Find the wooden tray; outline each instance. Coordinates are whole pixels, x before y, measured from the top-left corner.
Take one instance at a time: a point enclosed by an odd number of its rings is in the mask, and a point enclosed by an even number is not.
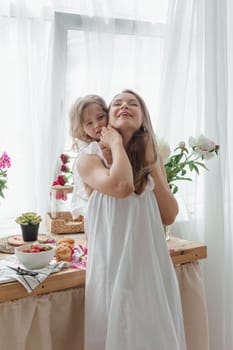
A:
[[[8,236],[8,243],[11,245],[15,246],[19,246],[32,243],[33,241],[32,242],[28,241],[24,241],[22,235],[20,234],[18,235]],[[47,234],[38,234],[37,242],[38,241],[40,243],[48,243],[50,238]]]
[[[21,234],[15,234],[17,235],[12,235],[0,238],[0,251],[1,253],[14,254],[15,250],[15,247],[23,245],[33,243],[28,241],[26,242],[24,241]],[[46,234],[38,234],[38,239],[36,240],[40,243],[49,243],[50,241],[55,239]]]

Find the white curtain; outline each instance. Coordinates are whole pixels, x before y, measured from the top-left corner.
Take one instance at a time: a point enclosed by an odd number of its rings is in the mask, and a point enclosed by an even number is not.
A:
[[[5,199],[1,201],[0,222],[10,227],[14,227],[14,219],[23,211],[35,210],[44,213],[48,206],[49,198],[49,189],[51,184],[54,162],[56,158],[53,150],[56,139],[56,129],[61,126],[51,123],[50,112],[51,77],[52,23],[46,12],[42,13],[44,8],[35,9],[36,13],[25,1],[14,2],[6,1],[0,8],[0,92],[1,98],[0,117],[1,125],[0,152],[6,151],[11,158],[12,165],[8,172],[8,188],[5,192]],[[7,216],[8,222],[4,220]],[[19,226],[15,225],[15,230]]]
[[[109,101],[114,92],[126,87],[133,88],[144,96],[149,107],[157,133],[167,139],[173,147],[181,140],[203,133],[220,144],[220,155],[207,163],[209,171],[200,175],[190,184],[179,186],[178,198],[180,203],[180,214],[174,228],[174,234],[192,240],[207,243],[208,257],[203,264],[205,277],[210,333],[210,350],[229,350],[233,348],[232,324],[233,312],[233,288],[232,205],[233,199],[231,174],[233,169],[233,163],[229,153],[232,148],[233,76],[233,3],[229,0],[169,0],[167,37],[165,41],[161,38],[144,40],[139,36],[132,38],[115,35],[113,22],[110,33],[90,33],[84,22],[85,33],[70,32],[68,38],[69,43],[65,109],[66,117],[71,103],[77,96],[87,93],[100,93]],[[58,10],[98,16],[137,19],[162,23],[166,22],[167,1],[125,1],[95,0],[91,1],[13,0],[5,0],[0,3],[0,119],[1,125],[0,152],[7,151],[12,158],[6,198],[1,202],[0,223],[9,219],[8,226],[16,230],[15,217],[23,210],[38,210],[43,216],[49,208],[49,192],[57,167],[58,155],[63,151],[65,143],[64,127],[67,133],[67,123],[51,113],[51,89],[54,11]],[[83,73],[83,61],[88,73]],[[162,75],[159,67],[162,61],[163,67]],[[81,45],[76,52],[77,42]]]
[[[220,144],[220,155],[208,163],[209,171],[197,178],[192,185],[188,185],[179,191],[181,203],[185,203],[185,209],[180,215],[174,227],[175,234],[184,238],[205,243],[207,247],[208,257],[204,263],[204,269],[209,321],[210,345],[210,350],[229,350],[233,348],[232,324],[233,310],[233,282],[232,209],[233,199],[231,170],[233,165],[230,155],[232,144],[232,75],[233,9],[232,2],[225,0],[189,1],[171,0],[169,8],[169,22],[173,29],[167,38],[165,46],[164,67],[160,104],[160,123],[161,133],[174,143],[178,140],[187,140],[188,136],[202,133],[211,138]]]
[[[232,107],[233,81],[232,68],[233,48],[232,44],[233,40],[233,9],[232,2],[227,0],[223,1],[216,0],[206,2],[205,59],[205,104],[206,126],[211,132],[219,138],[221,146],[221,155],[219,165],[215,164],[214,171],[216,175],[210,178],[210,182],[206,181],[205,194],[205,215],[210,219],[205,221],[204,232],[204,236],[209,247],[209,255],[205,271],[208,297],[208,303],[210,319],[210,325],[212,332],[212,343],[213,349],[217,349],[221,348],[225,350],[233,348],[233,337],[232,333],[233,321],[233,246],[232,242],[233,224],[233,214],[232,210],[233,200],[233,180],[231,174],[233,163],[230,151],[233,146],[232,134],[233,130],[232,125]],[[217,261],[216,256],[222,257]],[[218,335],[215,333],[218,328]]]

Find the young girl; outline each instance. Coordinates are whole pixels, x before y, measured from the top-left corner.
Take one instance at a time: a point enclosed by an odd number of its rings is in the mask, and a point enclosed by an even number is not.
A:
[[[78,98],[74,103],[70,111],[70,131],[73,141],[73,149],[77,151],[78,149],[78,154],[74,162],[72,171],[73,173],[74,187],[71,204],[71,212],[74,219],[82,214],[85,218],[87,201],[88,197],[81,179],[77,171],[77,161],[82,153],[84,148],[93,141],[99,141],[100,139],[102,127],[107,125],[108,121],[107,110],[106,104],[103,98],[97,95],[87,95],[87,96]]]
[[[163,165],[157,151],[157,146],[147,108],[142,98],[132,91],[125,91],[114,97],[109,108],[109,126],[102,129],[101,142],[112,151],[112,165],[108,169],[102,160],[103,155],[100,146],[92,152],[87,148],[77,162],[77,167],[89,194],[87,215],[88,229],[88,255],[85,291],[85,350],[156,350],[185,350],[186,346],[180,297],[177,279],[164,236],[163,225],[169,225],[174,221],[178,211],[178,205],[167,183]]]

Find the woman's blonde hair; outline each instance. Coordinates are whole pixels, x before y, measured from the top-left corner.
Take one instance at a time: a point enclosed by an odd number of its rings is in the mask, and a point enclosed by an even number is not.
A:
[[[148,179],[148,174],[150,173],[151,167],[157,159],[156,144],[156,140],[148,109],[142,97],[133,91],[128,89],[121,92],[122,93],[129,93],[135,96],[139,103],[141,108],[143,117],[142,124],[139,130],[136,131],[128,143],[126,147],[126,151],[132,166],[134,178],[135,193],[139,194],[143,192],[147,183]],[[154,155],[153,153],[153,160],[152,164],[148,164],[146,160],[146,154],[147,144],[151,144]],[[109,110],[111,106],[111,102],[108,109]],[[117,94],[112,101],[113,101],[118,94]]]
[[[106,103],[103,98],[97,95],[86,95],[85,97],[81,97],[77,98],[75,102],[73,104],[70,110],[69,116],[70,118],[70,134],[73,140],[73,144],[72,148],[77,150],[77,144],[78,140],[84,141],[85,142],[89,143],[94,140],[88,136],[85,132],[83,126],[84,110],[90,105],[94,103],[99,105],[103,110],[107,117],[107,107]]]

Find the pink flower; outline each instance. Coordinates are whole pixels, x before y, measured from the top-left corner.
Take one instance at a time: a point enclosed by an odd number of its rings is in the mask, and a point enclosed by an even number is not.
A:
[[[67,194],[64,192],[57,192],[56,195],[56,199],[60,200],[60,199],[65,201],[66,199],[67,201]]]
[[[72,174],[72,172],[70,168],[69,167],[70,158],[69,156],[65,154],[61,154],[60,157],[62,164],[60,168],[60,170],[61,174],[57,176],[57,178],[53,181],[52,185],[54,186],[58,185],[60,186],[64,186],[69,184],[69,179],[71,178]],[[67,200],[67,193],[59,192],[61,193],[57,193],[56,198],[58,199]]]
[[[69,172],[69,168],[64,164],[61,166],[61,171],[64,172]]]
[[[66,180],[64,176],[63,175],[59,175],[57,178],[57,180],[59,184],[60,185],[64,186],[66,182]]]
[[[3,152],[2,156],[0,158],[0,169],[3,169],[11,167],[11,160],[7,153],[5,152]]]
[[[63,154],[61,154],[60,158],[63,164],[65,164],[69,161],[69,157],[67,155]]]
[[[55,185],[59,185],[64,186],[67,180],[65,176],[63,175],[59,175],[55,181],[53,182],[53,186]]]
[[[52,185],[55,186],[55,185],[59,185],[59,183],[56,179],[55,181],[53,181]]]

